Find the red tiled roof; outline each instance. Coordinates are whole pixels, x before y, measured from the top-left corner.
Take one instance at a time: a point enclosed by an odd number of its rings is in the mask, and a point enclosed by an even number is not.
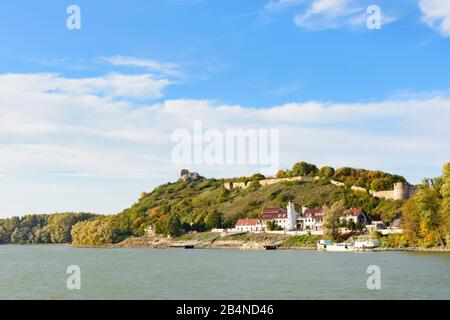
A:
[[[266,213],[287,213],[287,210],[283,208],[264,208],[263,210],[263,214]]]
[[[259,219],[239,219],[236,224],[236,226],[255,226],[259,224],[260,223]]]
[[[361,208],[350,208],[349,210],[348,208],[348,213],[349,213],[353,216],[358,216],[365,213],[363,211]]]
[[[310,209],[306,209],[304,213],[305,217],[307,215],[323,215],[324,213],[324,209],[322,208],[312,208]]]
[[[271,220],[278,219],[287,218],[287,212],[285,209],[281,208],[264,208],[263,211],[263,213],[261,217],[261,220]]]

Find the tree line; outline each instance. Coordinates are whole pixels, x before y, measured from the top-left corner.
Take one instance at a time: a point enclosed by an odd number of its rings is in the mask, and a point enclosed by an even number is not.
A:
[[[90,213],[59,213],[48,215],[27,215],[23,217],[14,217],[7,219],[0,219],[0,244],[38,244],[61,243],[68,243],[72,242],[72,237],[71,232],[74,225],[81,221],[85,221],[94,219],[98,216]]]
[[[406,182],[405,178],[401,176],[392,174],[377,170],[358,169],[349,167],[344,167],[336,169],[330,166],[325,166],[319,169],[316,165],[305,162],[299,162],[294,165],[292,169],[278,171],[277,178],[281,178],[303,176],[312,176],[310,177],[318,176],[327,179],[333,179],[349,186],[356,186],[364,188],[367,190],[379,191],[392,189],[394,184],[398,182]]]

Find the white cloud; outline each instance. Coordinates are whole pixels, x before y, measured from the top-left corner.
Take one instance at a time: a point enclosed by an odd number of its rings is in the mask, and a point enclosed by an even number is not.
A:
[[[172,76],[179,77],[183,76],[183,72],[180,69],[179,65],[174,63],[169,63],[161,62],[153,60],[139,58],[126,56],[122,56],[118,55],[118,56],[105,57],[101,57],[102,60],[116,66],[122,66],[140,68],[159,73],[166,76]]]
[[[368,17],[367,10],[368,6],[374,4],[368,0],[357,1],[355,0],[272,0],[266,4],[261,12],[263,16],[276,13],[291,7],[301,7],[299,12],[294,16],[294,22],[298,27],[312,31],[317,31],[321,30],[342,28],[355,29],[367,26],[366,23]],[[382,25],[386,25],[398,19],[391,14],[390,15],[383,5],[381,18]]]
[[[361,21],[358,17],[365,15],[366,8],[357,5],[351,0],[314,0],[309,8],[303,13],[296,15],[294,21],[296,25],[302,28],[313,30],[332,29],[352,25],[352,22],[358,21],[363,22],[359,25],[365,25],[366,20]]]
[[[423,13],[424,13],[423,20],[427,25],[436,30],[443,36],[448,37],[450,36],[450,1],[446,0],[419,0],[419,6]]]
[[[159,98],[163,96],[163,91],[171,82],[165,79],[154,79],[152,75],[148,74],[134,75],[129,75],[113,73],[101,77],[79,78],[65,78],[55,74],[42,73],[44,74],[4,74],[0,75],[0,81],[3,85],[0,89],[0,93],[7,95],[11,95],[15,93],[23,92],[35,94],[50,92],[57,94],[64,94],[78,96],[94,96],[99,95],[111,98],[127,98],[150,99]]]
[[[111,80],[113,86],[107,81],[111,76],[80,80],[49,74],[2,74],[0,80],[0,194],[9,201],[0,203],[0,216],[33,212],[49,212],[59,210],[84,210],[111,213],[126,207],[136,199],[140,192],[158,184],[177,179],[180,168],[171,162],[171,133],[178,128],[192,129],[194,120],[202,120],[205,128],[227,129],[232,128],[269,128],[280,129],[281,164],[289,167],[294,161],[305,160],[321,165],[368,167],[385,170],[404,175],[414,183],[424,176],[438,175],[441,164],[450,159],[450,99],[439,95],[414,98],[407,98],[370,103],[355,103],[345,104],[316,102],[290,103],[265,109],[247,108],[237,105],[227,105],[205,100],[168,100],[153,104],[137,103],[133,100],[110,98],[119,94],[134,97],[143,95],[127,87],[129,84]],[[205,175],[217,177],[250,174],[261,166],[217,166],[200,165],[187,167]]]

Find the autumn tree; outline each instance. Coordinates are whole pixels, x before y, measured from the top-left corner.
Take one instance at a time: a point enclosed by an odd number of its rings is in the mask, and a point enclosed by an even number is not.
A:
[[[325,166],[321,168],[318,175],[323,178],[332,178],[334,176],[335,172],[334,168],[333,168],[329,166]]]
[[[444,165],[442,180],[443,184],[440,191],[442,198],[441,215],[443,219],[444,223],[444,228],[446,235],[447,245],[450,245],[450,162]]]
[[[341,224],[341,217],[343,217],[346,209],[345,202],[342,200],[336,202],[329,208],[325,208],[323,223],[324,234],[327,238],[331,238],[334,242],[339,240],[339,228]]]
[[[286,171],[283,170],[279,170],[276,175],[276,178],[286,178],[287,176]]]
[[[318,168],[313,164],[312,164],[305,162],[301,162],[294,164],[294,165],[292,170],[295,177],[296,176],[313,176],[317,174],[318,170]]]

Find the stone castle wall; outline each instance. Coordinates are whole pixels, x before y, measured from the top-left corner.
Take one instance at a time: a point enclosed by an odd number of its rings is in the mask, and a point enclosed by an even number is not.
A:
[[[291,177],[287,178],[283,178],[275,179],[277,178],[260,180],[257,182],[259,182],[261,186],[265,186],[283,182],[303,181],[308,182],[320,179],[319,177]],[[228,182],[224,183],[224,187],[229,190],[236,188],[246,189],[250,185],[252,181],[250,181],[246,183],[244,182]]]
[[[405,200],[411,198],[417,191],[416,187],[408,183],[399,182],[394,184],[394,190],[382,191],[369,191],[369,194],[375,197],[388,199],[395,200]],[[259,180],[260,186],[265,186],[283,182],[303,181],[308,182],[321,179],[320,177],[289,177],[291,178],[269,179]],[[246,189],[252,182],[225,182],[224,187],[229,190],[236,188]],[[351,186],[352,190],[360,192],[368,192],[365,188],[355,186]],[[339,181],[331,180],[331,184],[338,186],[345,186],[345,184]]]
[[[417,192],[417,188],[407,182],[405,183],[401,182],[399,182],[394,184],[394,190],[386,191],[370,191],[371,196],[382,198],[394,200],[405,200],[410,198]]]

